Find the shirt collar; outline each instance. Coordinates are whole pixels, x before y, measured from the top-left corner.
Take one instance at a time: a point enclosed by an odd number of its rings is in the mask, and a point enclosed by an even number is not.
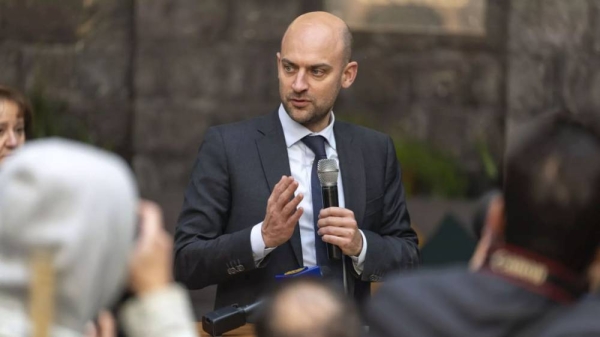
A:
[[[333,129],[335,118],[333,111],[330,112],[331,116],[331,120],[327,127],[320,131],[321,132],[314,133],[302,125],[293,120],[288,114],[282,104],[281,104],[278,111],[279,118],[281,122],[287,147],[290,147],[295,144],[303,138],[309,135],[314,136],[319,135],[324,137],[329,145],[336,151],[336,144]]]

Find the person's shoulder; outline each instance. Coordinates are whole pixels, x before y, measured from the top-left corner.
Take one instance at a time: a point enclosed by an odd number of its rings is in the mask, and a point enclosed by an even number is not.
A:
[[[457,283],[472,278],[473,275],[463,266],[449,266],[451,267],[435,268],[426,268],[408,272],[405,271],[391,276],[387,279],[382,288],[383,289],[387,288],[392,291],[396,288],[400,288],[410,292],[413,289],[428,287],[439,287],[440,285]]]
[[[359,137],[363,139],[372,139],[380,141],[387,141],[390,137],[386,134],[382,132],[363,126],[347,122],[335,120],[335,130],[343,133],[347,133],[353,136]]]
[[[540,335],[547,337],[585,336],[600,336],[600,320],[598,316],[600,312],[600,293],[587,296],[572,306],[565,309],[560,316],[552,321]]]
[[[462,307],[461,302],[467,300],[461,295],[464,291],[458,290],[456,284],[464,284],[469,276],[466,267],[446,267],[438,269],[422,269],[414,271],[402,272],[385,279],[382,285],[376,290],[367,306],[368,317],[372,326],[377,325],[378,330],[396,330],[405,332],[405,335],[426,335],[437,329],[431,327],[431,316],[417,313],[424,313],[436,310],[444,315],[445,321],[453,321],[459,318],[454,317],[453,308]],[[405,317],[408,321],[401,326],[397,326],[392,317]],[[387,334],[378,334],[382,336]]]
[[[220,134],[224,138],[243,138],[251,135],[258,130],[265,130],[267,131],[278,125],[275,122],[279,119],[272,113],[267,114],[247,119],[230,123],[220,124],[210,126],[206,132],[207,134],[216,133]]]

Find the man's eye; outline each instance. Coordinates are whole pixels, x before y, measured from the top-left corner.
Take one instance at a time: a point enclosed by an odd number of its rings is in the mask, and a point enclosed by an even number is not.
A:
[[[313,69],[312,71],[313,75],[318,77],[323,76],[325,72],[321,69]]]
[[[292,72],[293,71],[293,67],[288,65],[284,65],[284,71],[288,72]]]

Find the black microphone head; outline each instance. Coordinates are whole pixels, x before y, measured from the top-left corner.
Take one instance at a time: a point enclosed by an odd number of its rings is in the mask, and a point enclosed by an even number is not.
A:
[[[336,159],[323,159],[318,161],[317,170],[318,177],[320,182],[321,186],[336,186],[338,178],[339,171]]]

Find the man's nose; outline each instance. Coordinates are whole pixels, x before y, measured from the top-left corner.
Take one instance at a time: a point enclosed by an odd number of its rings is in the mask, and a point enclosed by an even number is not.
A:
[[[292,89],[296,92],[303,92],[307,90],[308,88],[308,84],[306,80],[306,71],[302,70],[298,72],[294,81],[292,84]]]

